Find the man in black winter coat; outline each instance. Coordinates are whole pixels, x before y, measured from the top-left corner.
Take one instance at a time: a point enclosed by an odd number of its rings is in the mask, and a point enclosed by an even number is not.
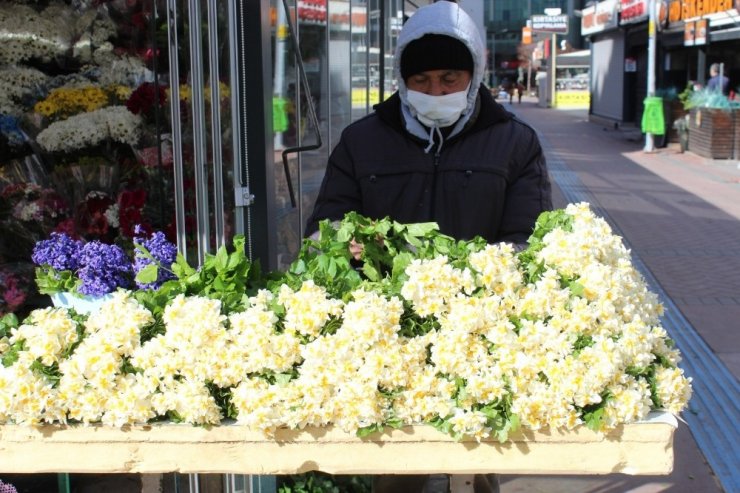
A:
[[[489,242],[525,243],[540,213],[552,208],[550,184],[543,153],[535,131],[495,102],[489,90],[482,83],[485,66],[485,49],[475,24],[456,3],[440,1],[419,9],[408,20],[400,33],[394,64],[399,90],[387,100],[375,106],[375,112],[349,125],[331,155],[315,206],[306,226],[306,236],[316,233],[320,220],[340,221],[350,210],[377,219],[388,216],[401,223],[437,222],[442,232],[458,239],[482,236]],[[377,476],[374,486],[376,493],[412,493],[438,491],[429,477],[423,475]],[[475,493],[497,491],[497,481],[494,475],[475,475]],[[352,252],[358,259],[362,245],[353,245]]]
[[[349,125],[331,155],[314,210],[307,223],[306,234],[310,235],[318,230],[318,222],[323,219],[340,220],[351,210],[376,219],[388,216],[401,223],[437,221],[442,232],[462,240],[480,235],[490,242],[524,243],[531,232],[536,218],[542,211],[551,209],[551,190],[544,157],[535,131],[508,112],[494,100],[482,82],[485,66],[485,50],[475,24],[454,2],[438,2],[420,9],[411,16],[400,33],[394,64],[400,89],[387,100],[375,106],[375,112]]]

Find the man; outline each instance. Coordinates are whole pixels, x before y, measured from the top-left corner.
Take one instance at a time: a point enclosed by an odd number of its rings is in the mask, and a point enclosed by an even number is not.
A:
[[[728,96],[729,94],[729,79],[724,75],[720,76],[720,63],[713,63],[710,67],[710,78],[707,84],[707,89],[710,90],[719,92],[720,90],[723,95]]]
[[[387,100],[375,106],[375,112],[349,125],[331,155],[313,212],[307,222],[306,235],[317,232],[319,220],[328,219],[339,222],[349,210],[377,219],[387,216],[403,223],[436,221],[442,232],[461,240],[482,235],[489,243],[505,242],[524,244],[531,233],[537,216],[552,207],[550,185],[543,153],[535,131],[509,113],[493,99],[489,90],[481,83],[485,72],[485,49],[475,23],[455,2],[440,1],[419,9],[408,19],[399,36],[393,67],[400,89]],[[418,492],[431,490],[427,476],[380,476],[375,483],[375,492]],[[497,489],[495,478],[480,475],[475,478],[475,492],[491,492]]]
[[[509,113],[493,99],[488,89],[481,84],[485,69],[485,49],[475,24],[456,3],[441,1],[421,8],[406,22],[399,36],[394,66],[399,88],[389,99],[375,106],[375,112],[353,123],[346,128],[331,155],[313,212],[307,222],[306,235],[314,233],[322,219],[340,220],[351,210],[376,219],[387,216],[404,223],[436,221],[444,233],[460,239],[469,239],[479,234],[489,242],[525,243],[539,214],[551,208],[551,191],[544,157],[535,131]]]

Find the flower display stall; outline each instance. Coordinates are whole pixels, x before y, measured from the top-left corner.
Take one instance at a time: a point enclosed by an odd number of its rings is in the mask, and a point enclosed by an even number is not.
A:
[[[663,307],[635,269],[621,239],[583,203],[541,215],[527,247],[518,253],[510,244],[488,245],[480,239],[458,242],[441,234],[433,224],[406,225],[349,214],[337,227],[322,222],[320,238],[307,241],[288,272],[263,274],[243,256],[243,239],[237,238],[232,254],[223,248],[195,270],[181,257],[169,265],[140,250],[149,263],[136,279],[151,284],[164,268],[174,276],[152,289],[120,290],[87,316],[62,307],[34,310],[25,321],[4,317],[0,339],[0,464],[23,471],[200,471],[266,474],[322,470],[328,472],[446,472],[668,473],[672,466],[673,416],[684,410],[691,393],[690,382],[677,365],[681,358],[659,322]],[[352,265],[348,245],[353,238],[365,245],[361,268]],[[38,459],[40,449],[51,459]]]

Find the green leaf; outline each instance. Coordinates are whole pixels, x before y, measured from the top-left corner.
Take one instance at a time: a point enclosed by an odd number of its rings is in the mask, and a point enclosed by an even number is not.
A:
[[[156,281],[158,276],[158,266],[155,264],[149,264],[142,269],[142,270],[138,272],[135,278],[136,281],[141,284],[148,284],[152,283]]]
[[[435,222],[427,222],[425,223],[417,223],[407,224],[406,228],[409,234],[416,237],[427,236],[432,233],[439,231],[439,225]]]
[[[584,414],[583,416],[585,424],[588,428],[595,431],[599,431],[601,429],[604,418],[604,413],[605,411],[603,407],[600,407]]]
[[[228,270],[229,262],[229,255],[224,245],[219,248],[215,257],[215,267],[217,272],[220,272]]]
[[[356,435],[361,438],[364,438],[372,434],[377,433],[381,433],[384,431],[384,427],[380,424],[376,424],[378,423],[363,427],[358,429]]]
[[[13,313],[7,313],[0,318],[0,338],[5,337],[9,337],[12,329],[18,327],[20,323],[18,317]]]
[[[376,267],[369,263],[365,263],[362,268],[363,274],[371,281],[376,282],[380,281],[380,274]]]

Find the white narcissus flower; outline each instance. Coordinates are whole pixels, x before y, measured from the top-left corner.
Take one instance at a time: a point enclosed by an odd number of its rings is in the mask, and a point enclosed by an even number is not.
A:
[[[312,337],[317,337],[323,327],[331,317],[335,317],[341,313],[342,304],[340,300],[334,300],[329,298],[326,291],[323,287],[316,285],[310,280],[303,283],[299,290],[294,292],[286,284],[281,287],[278,297],[278,302],[285,306],[286,314],[284,323],[287,331]]]
[[[673,368],[659,367],[656,371],[655,377],[657,389],[658,397],[662,406],[671,413],[677,414],[683,410],[687,405],[692,394],[691,383],[692,379],[684,376],[684,372],[679,368]]]
[[[79,329],[64,309],[37,310],[0,345],[0,355],[15,351],[13,365],[0,368],[0,422],[34,423],[72,420],[116,426],[147,421],[155,417],[172,416],[193,424],[216,424],[226,415],[213,393],[228,393],[239,422],[269,435],[279,428],[335,425],[349,433],[392,420],[409,425],[444,419],[453,433],[481,440],[496,433],[486,416],[487,408],[516,417],[526,429],[572,429],[588,421],[582,409],[601,407],[602,419],[587,424],[602,431],[644,418],[656,401],[671,413],[683,411],[691,394],[691,382],[676,365],[681,359],[660,323],[662,306],[632,265],[628,252],[602,219],[596,218],[585,204],[568,207],[572,229],[556,229],[544,236],[542,250],[535,254],[538,274],[529,282],[531,273],[508,245],[490,245],[468,256],[467,262],[442,256],[410,262],[398,297],[377,283],[368,283],[336,300],[324,288],[307,279],[296,291],[283,284],[272,292],[263,290],[246,300],[241,312],[224,314],[219,301],[201,296],[178,295],[163,308],[164,331],[142,342],[141,333],[154,319],[128,292],[120,291]],[[60,369],[58,385],[37,369],[39,363]],[[409,321],[427,323],[422,335],[408,336]]]
[[[25,344],[27,354],[34,359],[39,359],[42,364],[49,366],[60,361],[63,352],[78,340],[77,324],[70,316],[67,310],[62,308],[47,308],[33,311],[24,324],[13,330],[8,344],[21,342]]]

